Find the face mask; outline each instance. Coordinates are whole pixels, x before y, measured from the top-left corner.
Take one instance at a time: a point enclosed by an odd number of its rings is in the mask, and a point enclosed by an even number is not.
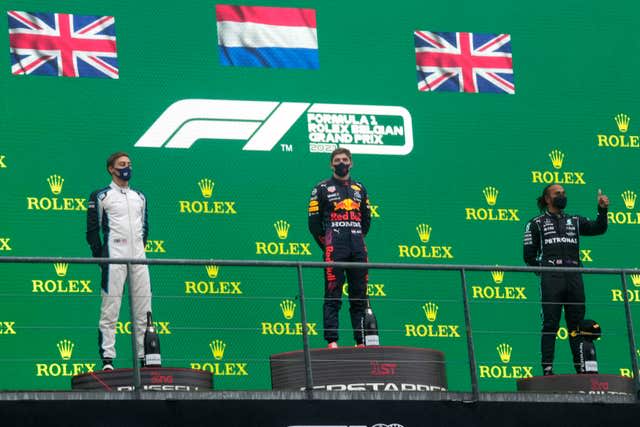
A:
[[[552,199],[552,205],[556,208],[561,210],[565,208],[567,204],[567,198],[564,196],[558,196]]]
[[[350,165],[345,163],[339,163],[335,165],[334,166],[334,170],[336,175],[340,177],[344,177],[348,174],[350,169]]]
[[[130,167],[123,167],[125,168],[116,169],[119,178],[125,181],[130,181],[132,172]]]

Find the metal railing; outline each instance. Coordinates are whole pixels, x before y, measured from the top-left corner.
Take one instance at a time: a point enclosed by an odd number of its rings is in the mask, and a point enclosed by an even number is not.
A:
[[[633,371],[635,398],[640,400],[640,380],[632,315],[628,293],[627,276],[631,274],[640,274],[640,269],[624,268],[544,267],[488,265],[461,265],[377,263],[338,262],[284,261],[201,259],[145,259],[123,258],[85,258],[63,257],[0,257],[0,264],[28,264],[51,263],[92,264],[123,264],[129,267],[134,264],[153,265],[202,266],[214,264],[220,266],[289,268],[296,269],[301,310],[302,333],[307,397],[313,399],[313,381],[304,288],[303,277],[303,270],[309,268],[324,268],[329,267],[377,269],[388,270],[441,271],[459,271],[465,322],[472,398],[475,402],[479,400],[478,376],[467,282],[467,272],[478,271],[531,272],[535,273],[552,272],[582,273],[600,275],[620,275],[631,364]],[[134,356],[134,391],[139,397],[141,381],[139,366]],[[135,330],[131,332],[132,342],[132,354],[136,354]],[[130,307],[133,311],[132,295],[129,291]],[[135,328],[134,321],[131,328]]]

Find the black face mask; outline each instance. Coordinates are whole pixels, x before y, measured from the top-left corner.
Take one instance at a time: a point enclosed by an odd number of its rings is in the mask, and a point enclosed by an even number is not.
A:
[[[334,166],[334,170],[336,175],[340,177],[344,177],[348,174],[350,169],[350,165],[345,163],[339,163],[335,165]]]
[[[558,196],[552,199],[552,206],[553,206],[558,209],[562,210],[566,207],[567,203],[567,199],[566,196]]]

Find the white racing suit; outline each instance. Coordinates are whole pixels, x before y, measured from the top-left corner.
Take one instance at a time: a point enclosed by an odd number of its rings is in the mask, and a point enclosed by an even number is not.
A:
[[[94,257],[127,258],[145,258],[145,246],[148,233],[147,210],[146,198],[141,192],[128,188],[121,188],[113,182],[107,187],[96,191],[91,194],[88,205],[86,237]],[[100,355],[103,360],[116,358],[115,333],[122,300],[124,284],[127,279],[127,264],[102,264],[102,301],[100,313],[98,342]],[[129,291],[133,296],[133,309],[135,320],[137,351],[137,357],[141,359],[144,355],[143,343],[147,311],[151,311],[151,291],[148,265],[131,264]],[[103,237],[101,241],[100,231]]]

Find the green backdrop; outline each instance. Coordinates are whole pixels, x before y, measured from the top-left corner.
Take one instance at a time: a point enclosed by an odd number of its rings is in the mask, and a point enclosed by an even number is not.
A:
[[[547,180],[563,179],[571,211],[593,217],[599,187],[611,197],[612,220],[606,236],[582,239],[583,261],[589,267],[637,267],[640,205],[621,194],[640,191],[635,171],[638,158],[638,91],[634,89],[640,60],[636,1],[541,1],[529,4],[505,1],[439,3],[407,0],[396,2],[244,1],[239,4],[314,8],[318,16],[319,70],[222,67],[217,56],[215,1],[194,0],[180,5],[163,0],[141,2],[6,0],[2,9],[116,16],[119,80],[11,75],[9,54],[0,55],[0,186],[0,256],[89,256],[85,238],[86,199],[91,191],[110,183],[104,168],[106,156],[117,150],[129,151],[133,162],[133,186],[146,192],[150,218],[149,257],[282,260],[321,260],[321,254],[307,231],[307,201],[314,184],[330,175],[328,154],[310,151],[309,113],[306,109],[269,151],[242,150],[246,141],[199,138],[186,150],[135,145],[167,108],[184,99],[306,103],[329,115],[337,105],[354,105],[354,116],[402,128],[402,135],[385,136],[385,147],[403,146],[412,135],[413,148],[405,155],[355,154],[353,175],[367,186],[375,213],[367,243],[371,262],[520,265],[524,225],[536,213],[535,200]],[[217,390],[270,389],[268,355],[301,348],[297,278],[295,269],[220,267],[217,272],[200,267],[151,267],[154,314],[159,324],[164,365],[208,368],[215,373]],[[100,284],[97,266],[73,265],[58,273],[52,265],[0,264],[0,389],[69,389],[71,374],[99,367],[96,342]],[[450,390],[470,390],[465,332],[458,272],[369,271],[371,301],[380,323],[382,344],[435,348],[445,352]],[[485,272],[468,274],[481,391],[515,390],[514,377],[539,373],[539,294],[535,275],[507,273],[502,277]],[[512,95],[417,91],[413,30],[511,34],[516,94]],[[605,335],[598,345],[601,373],[631,374],[619,277],[586,276],[587,315],[600,321]],[[304,271],[309,320],[316,326],[310,344],[322,348],[321,309],[322,273],[317,269]],[[555,371],[568,374],[571,370],[566,330],[559,331]],[[125,324],[117,339],[117,367],[130,365],[130,344]],[[341,345],[351,345],[347,306],[341,311]],[[631,286],[634,316],[640,317],[640,275]],[[397,110],[372,110],[361,106],[401,106],[412,121],[408,123]],[[212,195],[206,198],[198,183],[205,178],[214,181]],[[286,238],[278,237],[274,224],[282,219],[290,225]],[[47,180],[54,174],[65,180],[56,195]],[[1,18],[0,33],[8,50],[7,18]],[[613,118],[622,113],[629,121],[626,131]],[[552,150],[561,152],[562,164],[551,164]],[[487,186],[497,190],[495,201],[484,197]],[[418,234],[419,225],[428,225],[429,236]],[[121,319],[129,318],[124,304]]]

